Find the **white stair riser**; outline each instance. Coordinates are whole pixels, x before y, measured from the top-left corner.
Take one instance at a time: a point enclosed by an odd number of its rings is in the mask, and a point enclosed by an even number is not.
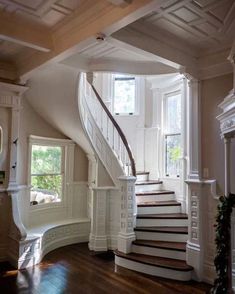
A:
[[[158,206],[152,207],[154,206],[149,206],[147,207],[138,207],[137,209],[137,213],[140,214],[158,214],[175,213],[180,213],[181,211],[181,206]]]
[[[149,240],[160,241],[179,242],[187,242],[188,238],[188,234],[176,234],[168,233],[154,232],[136,231],[135,230],[136,235],[136,239]]]
[[[150,265],[143,264],[138,262],[115,256],[115,264],[132,270],[148,274],[154,276],[162,277],[181,281],[187,281],[191,279],[191,271],[180,271],[168,269]]]
[[[136,196],[137,202],[138,204],[138,200],[140,202],[144,202],[161,201],[168,201],[175,200],[175,194],[159,194],[161,195],[156,195],[140,196]]]
[[[166,249],[149,247],[144,246],[132,245],[132,252],[142,254],[154,256],[158,256],[162,257],[175,259],[182,260],[186,260],[186,252],[174,250],[170,250]]]
[[[135,189],[136,193],[140,192],[144,192],[157,190],[161,190],[162,188],[162,184],[150,184],[146,185],[135,185]]]
[[[148,174],[144,174],[142,175],[137,175],[137,181],[148,181],[149,179],[149,175]]]
[[[172,226],[177,227],[189,226],[188,225],[188,220],[186,219],[138,219],[138,217],[136,221],[137,227],[151,227],[153,226],[168,227]]]

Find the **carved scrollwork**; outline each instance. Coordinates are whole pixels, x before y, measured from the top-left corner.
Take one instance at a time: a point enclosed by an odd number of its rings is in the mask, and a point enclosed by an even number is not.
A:
[[[235,127],[235,118],[231,118],[233,119],[229,119],[221,123],[221,131],[224,132],[224,131],[233,127]]]

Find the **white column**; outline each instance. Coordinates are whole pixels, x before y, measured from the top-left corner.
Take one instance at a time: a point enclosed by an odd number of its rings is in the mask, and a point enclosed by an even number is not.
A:
[[[93,189],[92,202],[91,225],[91,231],[89,241],[89,248],[90,250],[99,251],[107,251],[108,247],[107,238],[107,229],[106,231],[107,223],[107,207],[108,195],[109,191],[104,187],[105,188],[99,187],[101,188],[95,188]]]
[[[225,155],[225,196],[228,197],[230,193],[230,159],[230,152],[231,138],[227,137],[224,137]]]
[[[136,220],[136,215],[137,211],[135,191],[135,184],[136,178],[134,177],[122,176],[123,177],[119,177],[121,194],[121,208],[120,219],[121,223],[120,232],[118,236],[118,250],[127,254],[131,252],[131,247],[132,243],[136,238],[134,231],[135,224]]]
[[[200,106],[200,81],[193,78],[188,81],[189,89],[189,144],[189,179],[201,179],[201,129]]]
[[[17,186],[17,174],[18,162],[17,157],[19,133],[19,119],[20,101],[20,97],[14,96],[16,97],[12,97],[13,99],[13,104],[11,118],[12,116],[11,125],[10,148],[10,153],[9,180],[9,184],[8,182],[9,189],[13,188]]]
[[[189,238],[187,242],[187,263],[193,267],[194,267],[194,279],[200,281],[203,277],[203,250],[204,246],[202,237],[203,231],[203,208],[203,191],[201,179],[201,122],[200,111],[201,113],[200,104],[200,81],[186,74],[185,76],[188,80],[188,133],[188,156],[189,160],[188,165],[188,178],[186,182],[188,185],[189,228]]]

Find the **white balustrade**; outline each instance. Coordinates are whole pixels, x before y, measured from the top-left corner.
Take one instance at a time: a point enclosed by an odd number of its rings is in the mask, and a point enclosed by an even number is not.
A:
[[[109,187],[91,187],[93,191],[93,196],[91,213],[92,225],[89,246],[91,250],[97,251],[117,248],[121,251],[126,252],[130,252],[130,247],[132,242],[135,238],[134,227],[137,208],[135,198],[135,164],[129,146],[123,133],[111,115],[105,104],[99,96],[92,84],[93,76],[89,73],[86,80],[85,74],[81,74],[79,88],[79,107],[81,119],[84,129],[96,153],[110,175],[115,185],[113,188]],[[108,228],[110,224],[114,224],[109,229]]]

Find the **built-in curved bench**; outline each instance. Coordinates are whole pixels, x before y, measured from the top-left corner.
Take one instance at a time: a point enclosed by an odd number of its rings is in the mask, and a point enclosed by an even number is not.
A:
[[[46,254],[53,250],[57,248],[76,243],[88,242],[89,238],[90,228],[90,219],[86,218],[81,219],[71,219],[42,225],[37,227],[31,228],[27,230],[27,239],[20,241],[19,254],[19,258],[15,258],[11,256],[12,261],[17,268],[24,268],[38,264]]]

